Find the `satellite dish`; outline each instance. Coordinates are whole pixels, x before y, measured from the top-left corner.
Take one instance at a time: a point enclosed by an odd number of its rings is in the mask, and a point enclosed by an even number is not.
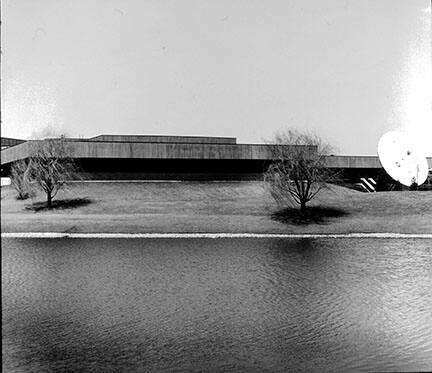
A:
[[[382,136],[378,144],[378,153],[381,164],[388,174],[395,180],[406,186],[410,186],[414,183],[421,185],[426,181],[428,174],[428,165],[426,157],[419,153],[414,144],[409,140],[409,136],[405,133],[394,131],[389,131]]]

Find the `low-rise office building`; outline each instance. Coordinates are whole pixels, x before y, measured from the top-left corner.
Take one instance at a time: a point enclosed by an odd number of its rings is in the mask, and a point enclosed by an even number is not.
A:
[[[76,161],[81,178],[92,180],[254,180],[260,180],[273,158],[272,146],[265,144],[238,144],[236,138],[229,137],[168,136],[108,135],[102,135],[87,139],[67,138],[68,154]],[[328,166],[340,172],[341,177],[351,182],[356,182],[361,177],[376,177],[382,168],[377,156],[328,156],[326,159]],[[15,161],[29,157],[33,140],[28,141],[2,138],[1,165],[3,177],[10,173],[10,167]],[[314,146],[305,146],[306,150],[312,154],[317,150]],[[432,168],[432,159],[428,160]]]

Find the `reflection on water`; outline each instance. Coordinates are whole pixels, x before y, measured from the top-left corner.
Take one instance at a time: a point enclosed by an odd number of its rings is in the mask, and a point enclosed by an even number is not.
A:
[[[3,361],[4,372],[63,371],[138,371],[186,371],[285,372],[291,369],[298,371],[397,370],[432,370],[432,244],[431,240],[338,239],[302,240],[281,239],[109,240],[74,240],[3,239],[2,244]]]

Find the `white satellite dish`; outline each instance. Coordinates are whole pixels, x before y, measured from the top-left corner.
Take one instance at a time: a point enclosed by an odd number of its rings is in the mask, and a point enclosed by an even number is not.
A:
[[[405,133],[394,131],[389,131],[382,136],[378,144],[378,152],[379,158],[383,167],[390,176],[395,180],[406,186],[410,186],[414,183],[421,185],[426,181],[428,174],[428,165],[426,157],[419,153],[414,144],[409,140],[409,136]]]

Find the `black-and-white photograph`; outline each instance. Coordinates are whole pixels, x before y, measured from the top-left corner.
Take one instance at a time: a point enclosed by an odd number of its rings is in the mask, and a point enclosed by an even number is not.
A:
[[[2,371],[6,373],[71,372],[432,372],[432,0],[1,0],[1,192]]]

